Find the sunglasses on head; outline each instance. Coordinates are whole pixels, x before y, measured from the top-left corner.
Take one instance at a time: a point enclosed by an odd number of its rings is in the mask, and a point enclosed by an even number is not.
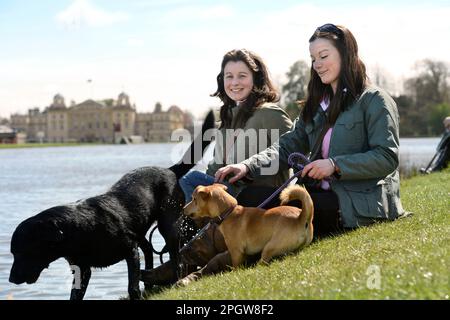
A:
[[[336,25],[329,23],[327,23],[317,28],[318,31],[321,32],[326,32],[331,33],[341,38],[343,37],[343,31],[336,26]]]

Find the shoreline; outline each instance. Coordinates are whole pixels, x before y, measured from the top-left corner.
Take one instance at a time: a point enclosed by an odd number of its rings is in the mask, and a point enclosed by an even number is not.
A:
[[[48,143],[33,143],[11,144],[0,144],[0,149],[9,149],[32,148],[58,147],[82,146],[116,145],[119,144],[109,143],[95,143],[77,142],[55,143]],[[443,137],[438,136],[436,137],[400,137],[400,139],[439,139]],[[138,144],[144,144],[165,143],[178,143],[175,141],[173,142],[144,142]],[[130,145],[135,145],[134,143]]]

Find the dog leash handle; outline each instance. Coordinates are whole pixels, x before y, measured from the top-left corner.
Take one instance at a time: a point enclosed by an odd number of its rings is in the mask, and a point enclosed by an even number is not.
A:
[[[299,152],[295,152],[291,154],[290,154],[288,158],[288,164],[290,167],[299,170],[291,177],[281,186],[270,196],[263,202],[256,208],[262,208],[265,206],[276,196],[295,178],[296,178],[301,175],[302,171],[303,170],[305,165],[310,163],[309,159],[306,156]],[[300,163],[295,160],[300,159],[304,164]]]

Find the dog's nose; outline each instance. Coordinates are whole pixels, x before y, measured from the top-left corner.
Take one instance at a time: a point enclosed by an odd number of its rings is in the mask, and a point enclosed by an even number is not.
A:
[[[192,212],[189,212],[186,207],[184,208],[183,209],[183,214],[189,217],[193,216],[192,215]]]

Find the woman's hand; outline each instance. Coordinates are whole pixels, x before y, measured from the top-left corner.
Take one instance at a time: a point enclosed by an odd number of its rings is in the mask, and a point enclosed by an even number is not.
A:
[[[215,182],[222,182],[228,174],[233,174],[233,177],[229,179],[228,183],[233,183],[241,179],[246,176],[248,172],[248,168],[246,165],[242,164],[234,164],[232,165],[228,165],[219,169],[216,173],[215,176]]]
[[[307,175],[312,178],[317,180],[321,180],[334,174],[336,168],[333,166],[332,162],[328,159],[319,159],[321,160],[316,160],[312,162],[305,166],[302,172],[301,176],[304,177]]]

